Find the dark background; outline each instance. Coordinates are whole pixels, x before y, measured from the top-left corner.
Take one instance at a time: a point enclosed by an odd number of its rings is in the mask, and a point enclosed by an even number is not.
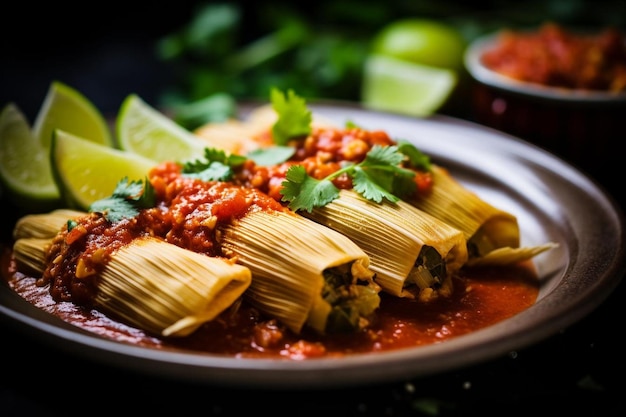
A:
[[[166,60],[158,55],[158,42],[167,36],[183,31],[196,13],[208,4],[220,4],[219,1],[179,1],[174,4],[132,7],[126,2],[115,0],[93,7],[78,7],[62,2],[44,2],[35,6],[28,2],[12,2],[12,13],[6,13],[0,28],[0,104],[15,100],[29,117],[34,118],[51,80],[59,80],[79,90],[106,114],[115,114],[124,98],[131,93],[137,93],[153,105],[160,105],[167,91],[189,88],[190,66],[203,62],[199,54],[179,60]],[[300,19],[310,26],[313,32],[338,36],[354,41],[351,46],[365,45],[380,28],[394,20],[406,17],[434,18],[457,26],[469,40],[479,34],[504,27],[533,26],[551,20],[574,27],[595,29],[609,25],[626,29],[626,2],[619,0],[529,0],[524,2],[501,0],[464,2],[460,0],[433,0],[341,1],[322,0],[309,4],[283,0],[239,1],[226,2],[240,8],[242,17],[232,41],[234,50],[272,32],[289,17]],[[311,78],[308,91],[299,91],[301,95],[313,98],[340,98],[359,101],[358,80],[347,77],[340,80],[351,88],[333,85],[333,90],[314,89],[315,78]],[[294,70],[283,62],[277,61],[287,73]],[[299,84],[307,87],[307,79],[299,79]],[[269,68],[279,72],[279,66]],[[212,71],[208,64],[203,70]],[[268,99],[263,91],[261,99]]]
[[[626,367],[623,317],[624,283],[597,309],[577,323],[542,342],[485,363],[431,377],[374,386],[303,392],[247,391],[193,385],[153,378],[79,359],[30,338],[18,330],[1,324],[2,368],[0,375],[0,415],[73,415],[124,410],[130,413],[228,416],[254,412],[284,415],[298,409],[297,415],[388,416],[429,415],[452,416],[497,415],[513,416],[567,414],[603,416],[626,416]],[[12,3],[13,11],[4,13],[0,30],[0,104],[15,100],[32,121],[52,80],[60,80],[84,93],[106,114],[113,115],[127,94],[136,93],[157,106],[167,91],[185,86],[184,73],[176,63],[166,63],[156,56],[156,41],[186,25],[201,3],[184,2],[144,5],[115,2],[74,5],[52,2],[34,5],[30,2]],[[286,1],[240,2],[246,12],[239,39],[243,44],[270,30],[272,18],[281,11],[293,10],[320,26],[332,23],[356,34],[372,33],[393,19],[410,15],[434,17],[459,22],[470,35],[504,24],[532,24],[551,18],[578,25],[597,27],[610,24],[623,27],[626,14],[624,1],[556,1],[538,2],[488,1],[467,3],[460,1],[416,2],[389,0],[382,2],[341,2],[344,12],[329,16],[328,11],[337,7],[335,2],[323,1],[307,6],[295,6]],[[597,161],[588,171],[617,201],[625,201],[618,166]],[[371,10],[371,16],[355,25],[356,16]],[[467,117],[464,112],[449,112],[451,116]],[[352,99],[358,100],[358,92],[354,89]],[[361,23],[371,18],[369,27]]]

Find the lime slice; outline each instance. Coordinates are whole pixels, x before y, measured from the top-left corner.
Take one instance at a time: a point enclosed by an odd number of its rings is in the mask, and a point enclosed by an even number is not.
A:
[[[103,116],[97,108],[80,92],[58,81],[52,81],[33,125],[33,132],[45,149],[49,149],[52,134],[55,129],[63,130],[97,143],[113,147],[112,133]]]
[[[460,31],[455,26],[440,20],[411,17],[393,21],[382,28],[373,38],[371,52],[402,60],[424,65],[461,71],[463,67],[463,56],[466,45],[466,41]]]
[[[94,201],[111,196],[118,182],[125,177],[132,181],[143,180],[147,177],[149,170],[155,165],[153,161],[139,155],[95,143],[64,131],[57,130],[52,138],[51,151],[52,171],[63,199],[67,207],[83,210],[87,210]]]
[[[5,194],[16,206],[31,211],[45,211],[53,207],[60,202],[60,195],[52,176],[48,152],[39,143],[36,137],[32,134],[29,123],[23,113],[15,103],[8,103],[2,110],[0,114],[0,174]]]
[[[140,155],[158,162],[170,161],[177,162],[184,162],[204,157],[204,143],[192,133],[176,123],[164,114],[149,105],[135,94],[131,94],[123,102],[117,118],[117,135],[120,149]]]
[[[415,116],[428,116],[440,109],[453,91],[458,81],[458,74],[453,70],[424,65],[372,53],[366,60],[364,70],[361,97],[362,104],[366,107],[375,110],[392,112]]]

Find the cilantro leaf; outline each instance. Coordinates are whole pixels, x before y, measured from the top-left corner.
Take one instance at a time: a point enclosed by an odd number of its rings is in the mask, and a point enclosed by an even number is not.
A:
[[[230,166],[214,161],[207,165],[204,169],[197,172],[185,173],[183,174],[185,177],[198,179],[202,181],[208,182],[213,181],[227,181],[231,179],[233,175],[233,172]]]
[[[246,156],[255,162],[256,165],[263,166],[270,166],[279,164],[286,161],[295,154],[296,150],[295,147],[287,146],[273,146],[265,148],[261,148],[250,151]]]
[[[89,208],[89,212],[95,212],[102,213],[108,221],[113,223],[118,222],[126,218],[130,218],[135,217],[141,209],[155,206],[155,195],[153,187],[146,177],[145,184],[142,180],[130,181],[126,176],[118,182],[111,196],[96,201],[91,204]]]
[[[295,165],[290,167],[286,174],[286,180],[282,182],[283,187],[280,194],[283,194],[282,201],[290,201],[289,207],[295,211],[303,209],[311,212],[314,207],[319,207],[324,206],[339,197],[339,192],[330,179],[319,180],[315,179],[307,174],[305,168],[300,165]]]
[[[431,167],[430,157],[419,150],[416,146],[405,140],[398,140],[398,150],[405,155],[408,159],[410,166],[417,169],[421,169],[426,171],[430,171]]]
[[[296,137],[308,135],[311,131],[312,116],[311,111],[307,108],[305,100],[299,96],[292,90],[288,90],[286,94],[276,88],[272,88],[270,95],[271,104],[279,117],[272,127],[273,141],[279,145],[286,145],[289,139]]]
[[[227,181],[233,178],[235,168],[245,163],[246,157],[234,154],[228,154],[222,150],[214,148],[205,148],[205,159],[186,162],[183,166],[182,170],[182,174],[187,177],[199,179],[203,181]]]
[[[359,165],[365,167],[388,166],[395,166],[401,164],[404,159],[404,154],[398,151],[398,146],[388,146],[374,145],[366,155],[365,159]]]
[[[364,197],[375,202],[380,203],[385,198],[392,202],[397,202],[399,199],[387,190],[392,189],[392,179],[375,171],[369,172],[359,167],[356,167],[353,176],[353,188]]]

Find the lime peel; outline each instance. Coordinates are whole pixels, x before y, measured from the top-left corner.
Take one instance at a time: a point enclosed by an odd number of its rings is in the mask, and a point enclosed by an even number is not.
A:
[[[370,54],[366,60],[361,94],[362,104],[366,107],[374,110],[394,112],[414,116],[429,116],[441,107],[452,93],[458,82],[458,74],[452,70],[414,63],[378,54]]]

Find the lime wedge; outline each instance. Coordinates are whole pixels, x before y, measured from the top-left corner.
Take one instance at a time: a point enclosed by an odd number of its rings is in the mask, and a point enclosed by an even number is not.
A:
[[[6,196],[18,207],[32,211],[46,211],[60,202],[60,195],[52,176],[49,156],[47,150],[40,146],[38,141],[31,131],[30,126],[25,116],[15,103],[8,103],[2,110],[0,114],[0,177]]]
[[[62,130],[56,130],[52,138],[51,151],[52,171],[62,197],[67,207],[83,210],[87,210],[94,201],[111,196],[118,182],[125,177],[132,181],[143,180],[147,177],[149,170],[156,164],[152,161],[139,155],[95,143]]]
[[[118,115],[116,129],[120,149],[140,155],[157,162],[171,161],[176,162],[184,162],[204,157],[204,143],[191,132],[176,123],[164,114],[149,105],[137,95],[131,93],[123,102]]]
[[[80,92],[58,81],[52,81],[33,125],[33,132],[45,149],[49,149],[52,134],[55,129],[63,130],[97,143],[113,147],[112,133],[105,119],[98,109]]]
[[[366,107],[375,110],[392,112],[415,116],[428,116],[437,111],[446,101],[453,91],[458,81],[457,73],[453,70],[419,64],[372,53],[366,60],[364,70],[361,97],[362,104]]]

